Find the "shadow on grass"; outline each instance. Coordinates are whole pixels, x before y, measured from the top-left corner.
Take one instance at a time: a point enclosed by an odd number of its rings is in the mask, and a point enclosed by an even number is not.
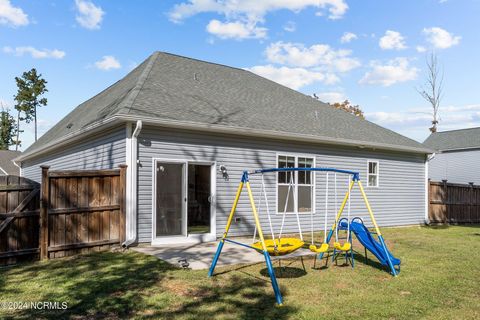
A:
[[[187,319],[213,319],[217,318],[252,319],[273,319],[280,320],[289,318],[292,313],[297,309],[287,304],[280,307],[276,306],[273,292],[270,285],[264,282],[251,278],[232,276],[226,282],[223,278],[221,285],[219,279],[214,279],[215,284],[204,285],[197,288],[193,294],[195,296],[194,300],[179,304],[178,307],[171,310],[155,310],[156,306],[153,305],[149,307],[149,315],[143,317],[150,319],[176,319],[180,317]],[[286,297],[286,290],[282,287],[282,292]]]
[[[384,271],[390,273],[389,267],[382,264],[379,261],[370,259],[372,258],[369,257],[374,255],[370,254],[367,259],[363,254],[356,252],[354,256],[355,260],[355,265],[359,262],[368,266]]]
[[[306,271],[301,268],[299,268],[286,266],[284,267],[273,267],[274,271],[277,278],[298,278],[306,275],[307,273]],[[260,270],[260,274],[264,277],[270,278],[269,277],[268,268],[264,268]]]
[[[51,260],[6,270],[5,275],[21,283],[18,288],[14,285],[16,291],[29,297],[27,283],[34,283],[38,291],[34,296],[35,301],[68,302],[68,310],[44,310],[28,309],[18,310],[13,314],[4,315],[2,319],[122,319],[134,317],[150,319],[172,319],[180,317],[191,319],[212,318],[216,315],[233,316],[239,318],[263,319],[267,318],[284,319],[294,310],[287,306],[280,308],[275,307],[275,300],[269,281],[227,275],[200,284],[183,279],[184,272],[167,263],[152,257],[146,257],[139,254],[106,252],[78,256],[73,258]],[[187,286],[186,294],[178,293],[179,287],[183,285]],[[173,280],[181,281],[170,288],[167,284]],[[4,276],[0,270],[0,280]],[[9,295],[17,295],[10,290]],[[7,292],[2,288],[0,293]],[[7,281],[1,281],[8,285]]]
[[[16,314],[7,319],[32,318],[48,319],[71,318],[104,318],[113,314],[117,317],[123,318],[128,316],[138,301],[137,292],[156,283],[161,280],[165,272],[176,268],[164,262],[153,258],[144,258],[138,255],[106,252],[78,256],[73,258],[51,260],[45,263],[40,262],[7,272],[9,277],[15,277],[24,281],[33,281],[47,286],[46,290],[38,291],[34,301],[42,301],[59,302],[68,301],[68,310],[50,310],[28,309],[19,310]],[[48,286],[55,286],[50,291]]]

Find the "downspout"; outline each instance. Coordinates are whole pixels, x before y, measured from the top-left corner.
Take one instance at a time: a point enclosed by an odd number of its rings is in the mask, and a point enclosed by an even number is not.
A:
[[[132,135],[128,142],[129,142],[129,146],[127,146],[127,163],[129,164],[127,173],[126,202],[126,240],[122,245],[122,247],[127,248],[136,241],[137,235],[137,197],[138,199],[137,190],[138,190],[137,186],[138,152],[138,145],[137,140],[142,128],[142,121],[138,120]]]
[[[426,225],[430,225],[429,214],[429,204],[430,206],[429,199],[429,162],[435,157],[435,153],[428,155],[427,156],[425,162],[425,210],[424,221]]]
[[[19,168],[19,176],[21,176],[22,178],[23,174],[22,168],[21,166],[17,164],[15,160],[12,160],[13,164],[17,167]]]

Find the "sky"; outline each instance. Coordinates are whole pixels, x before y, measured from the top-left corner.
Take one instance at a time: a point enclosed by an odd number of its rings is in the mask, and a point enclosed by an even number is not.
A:
[[[480,0],[413,0],[403,1],[361,0],[184,0],[178,1],[146,0],[142,1],[124,0],[0,0],[0,103],[13,110],[13,97],[16,92],[15,77],[34,67],[48,82],[47,105],[38,111],[39,135],[44,133],[75,107],[120,79],[157,50],[246,69],[308,95],[316,94],[324,102],[337,102],[347,99],[361,107],[368,120],[421,142],[429,135],[432,108],[418,93],[427,78],[426,59],[432,52],[436,54],[444,76],[439,131],[480,126],[479,64],[480,42]],[[23,150],[34,141],[33,124],[20,128],[25,130],[21,137]]]

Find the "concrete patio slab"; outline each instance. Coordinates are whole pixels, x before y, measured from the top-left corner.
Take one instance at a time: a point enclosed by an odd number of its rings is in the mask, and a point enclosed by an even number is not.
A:
[[[204,242],[206,243],[164,245],[132,247],[132,250],[154,256],[173,265],[179,266],[179,260],[186,259],[189,264],[189,268],[196,270],[207,269],[210,267],[212,261],[217,248],[218,242]],[[250,264],[264,261],[263,255],[253,250],[229,243],[225,243],[219,260],[217,266],[221,266],[241,264]],[[247,243],[251,242],[251,239],[234,239],[240,242]]]

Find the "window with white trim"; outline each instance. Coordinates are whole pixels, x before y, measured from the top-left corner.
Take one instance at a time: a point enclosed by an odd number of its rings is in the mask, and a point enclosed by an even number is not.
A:
[[[378,187],[379,179],[379,162],[377,161],[368,161],[367,181],[368,188],[369,187]]]
[[[296,171],[294,172],[278,172],[277,183],[277,212],[282,213],[285,211],[285,207],[287,204],[286,211],[288,213],[311,213],[313,206],[314,182],[314,176],[312,171]],[[278,168],[291,168],[295,167],[302,168],[310,168],[314,166],[314,159],[311,157],[287,155],[278,155]],[[288,190],[291,183],[290,191]]]

